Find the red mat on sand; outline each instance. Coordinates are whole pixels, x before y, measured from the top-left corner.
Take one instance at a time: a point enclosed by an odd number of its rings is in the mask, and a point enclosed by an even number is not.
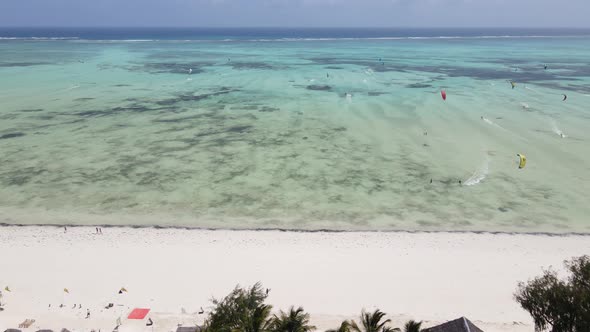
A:
[[[144,319],[150,310],[151,309],[141,308],[135,308],[135,309],[131,311],[127,318],[130,319]]]

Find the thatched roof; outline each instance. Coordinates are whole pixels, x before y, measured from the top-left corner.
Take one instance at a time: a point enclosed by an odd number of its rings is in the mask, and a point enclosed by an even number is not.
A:
[[[422,330],[422,332],[482,332],[484,331],[474,325],[471,321],[464,317],[451,321],[444,323],[440,325],[428,328]]]

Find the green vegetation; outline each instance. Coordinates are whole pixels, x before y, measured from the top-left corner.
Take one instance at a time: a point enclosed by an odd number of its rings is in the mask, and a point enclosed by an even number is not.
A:
[[[301,307],[294,309],[294,307],[291,307],[288,313],[280,312],[279,316],[274,316],[271,320],[271,331],[276,332],[309,332],[315,330],[315,326],[309,325],[309,314],[304,312],[304,309]]]
[[[536,330],[540,331],[563,332],[585,332],[590,331],[590,256],[582,256],[565,262],[565,266],[569,274],[565,280],[560,279],[554,270],[547,270],[540,276],[526,283],[519,283],[515,296],[516,301],[526,310],[530,313],[533,318]]]
[[[567,332],[590,332],[590,256],[581,256],[564,262],[568,274],[565,279],[560,279],[557,272],[551,269],[544,271],[542,275],[525,283],[521,281],[514,296],[517,302],[530,313],[534,321],[536,331]],[[203,326],[204,332],[312,332],[317,328],[310,324],[309,314],[301,307],[290,307],[288,311],[272,315],[272,305],[265,304],[269,290],[264,291],[259,282],[249,288],[242,288],[238,286],[223,299],[212,299],[213,307]],[[326,332],[401,332],[401,328],[395,328],[390,325],[391,321],[385,318],[386,314],[378,309],[372,312],[362,311],[358,322],[345,320],[336,328]],[[410,320],[404,326],[403,332],[421,332],[422,322]]]
[[[311,332],[317,328],[309,323],[309,314],[301,307],[292,307],[286,312],[280,311],[278,315],[271,315],[272,306],[264,303],[269,293],[264,291],[260,282],[249,288],[242,288],[238,286],[229,294],[222,299],[212,299],[213,307],[203,327],[203,331],[210,332]],[[373,312],[362,311],[360,318],[360,324],[355,321],[343,321],[339,327],[327,332],[397,332],[401,329],[389,326],[390,320],[384,318],[386,314],[377,309]],[[420,332],[421,322],[410,321],[405,324],[404,332]]]
[[[407,322],[404,327],[404,332],[420,332],[421,330],[422,321],[418,322],[411,320]]]
[[[349,321],[345,320],[346,321],[343,321],[339,327],[335,329],[330,329],[325,332],[351,332],[351,324]]]
[[[270,317],[272,306],[264,303],[268,295],[262,290],[262,286],[258,283],[248,289],[244,289],[237,286],[231,293],[221,300],[213,299],[214,310],[210,314],[205,325],[206,330],[212,332],[269,332],[271,325]]]
[[[370,313],[363,310],[361,314],[361,324],[360,328],[355,321],[352,321],[351,328],[353,332],[387,332],[400,331],[400,328],[395,329],[386,325],[390,323],[390,319],[383,320],[385,314],[378,309],[377,308],[374,312]]]

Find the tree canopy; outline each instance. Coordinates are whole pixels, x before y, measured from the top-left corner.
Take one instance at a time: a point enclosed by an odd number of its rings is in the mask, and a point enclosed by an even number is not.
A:
[[[560,279],[557,272],[551,269],[545,270],[542,275],[531,280],[526,283],[519,283],[515,296],[516,301],[532,315],[536,330],[556,332],[585,332],[590,331],[590,256],[581,256],[564,262],[568,275],[565,279]]]

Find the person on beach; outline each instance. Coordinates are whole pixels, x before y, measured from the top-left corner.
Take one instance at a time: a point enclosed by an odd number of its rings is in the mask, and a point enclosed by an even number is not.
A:
[[[64,226],[64,233],[67,233],[67,228],[68,227]]]
[[[89,309],[87,309],[87,313],[86,318],[87,320],[90,316],[90,312]]]

